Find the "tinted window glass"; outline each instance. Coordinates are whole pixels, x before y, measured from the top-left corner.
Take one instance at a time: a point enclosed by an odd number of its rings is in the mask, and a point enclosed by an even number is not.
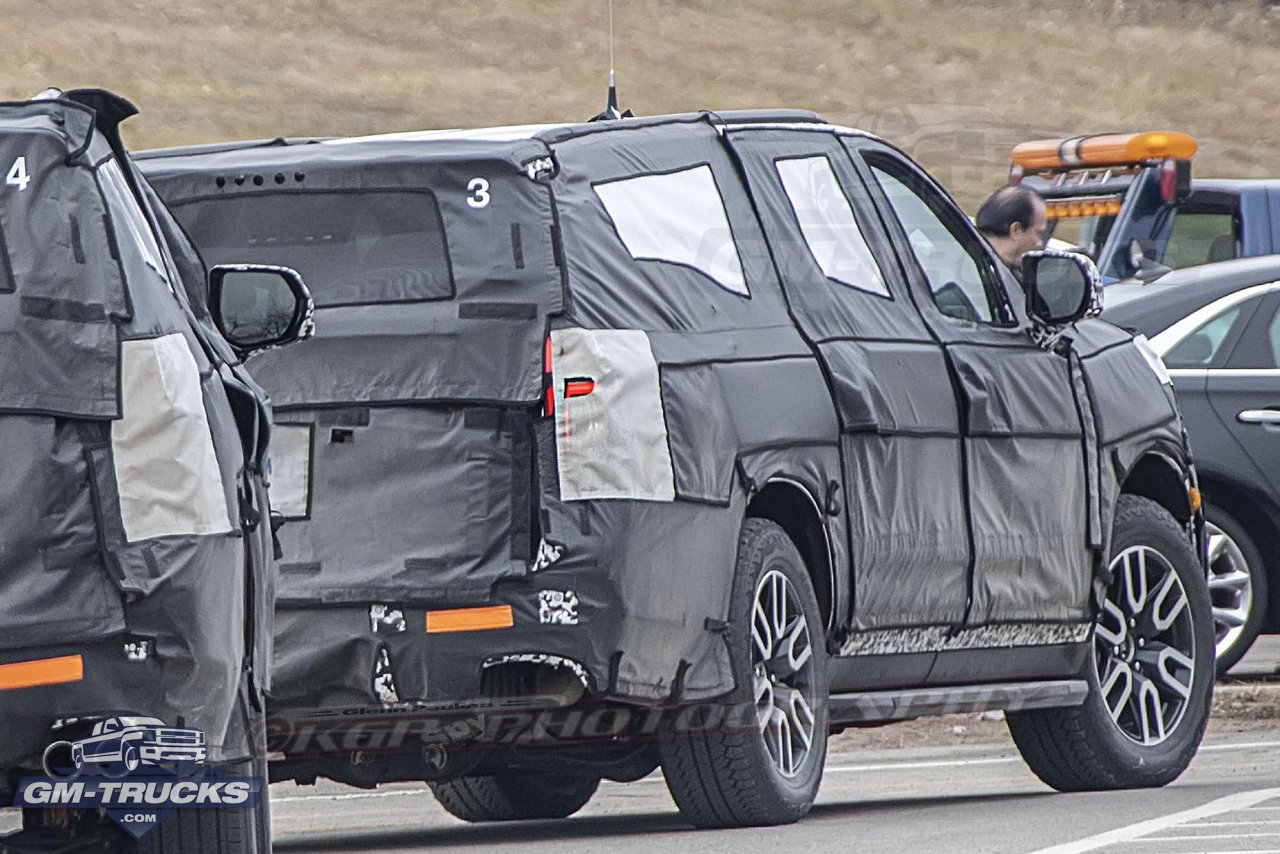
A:
[[[1268,343],[1272,358],[1270,364],[1265,366],[1269,368],[1280,368],[1280,311],[1278,311],[1271,321],[1268,327]]]
[[[994,311],[979,263],[963,242],[938,215],[926,199],[898,178],[873,163],[872,168],[907,236],[914,254],[927,279],[937,305],[944,314],[966,320],[990,322],[1001,313]]]
[[[1163,358],[1167,368],[1205,368],[1214,361],[1243,310],[1249,303],[1232,306],[1205,322],[1193,332],[1177,343]]]
[[[1234,219],[1231,213],[1196,213],[1181,211],[1174,216],[1169,240],[1165,249],[1163,263],[1174,269],[1227,260],[1238,257],[1234,229]]]
[[[825,156],[777,160],[775,166],[807,246],[825,275],[832,280],[848,286],[883,296],[889,295],[882,272],[863,237],[850,204],[839,184],[830,162]]]
[[[423,301],[450,297],[454,291],[443,225],[434,196],[427,192],[373,191],[345,193],[325,192],[262,194],[229,197],[177,205],[173,209],[210,265],[229,263],[258,263],[288,266],[302,274],[318,307]]]

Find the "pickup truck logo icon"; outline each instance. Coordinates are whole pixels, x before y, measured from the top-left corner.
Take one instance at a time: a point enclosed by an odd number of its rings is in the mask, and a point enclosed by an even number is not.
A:
[[[150,717],[122,717],[110,717],[95,724],[91,735],[71,743],[71,758],[77,770],[92,766],[122,769],[128,772],[136,771],[141,765],[162,766],[166,765],[189,766],[202,764],[207,754],[204,734],[199,730],[166,726],[162,720]]]

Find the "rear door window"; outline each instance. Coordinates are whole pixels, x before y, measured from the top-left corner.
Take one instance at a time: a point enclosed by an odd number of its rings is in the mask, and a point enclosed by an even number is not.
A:
[[[1239,257],[1239,250],[1235,225],[1235,216],[1229,211],[1197,211],[1180,210],[1174,214],[1169,239],[1164,252],[1163,264],[1176,269],[1185,267],[1228,260]]]
[[[247,194],[179,204],[173,209],[210,265],[229,263],[255,263],[287,266],[303,274],[318,307],[417,302],[451,298],[454,286],[443,222],[434,195],[427,191],[378,190],[354,192],[306,192]]]

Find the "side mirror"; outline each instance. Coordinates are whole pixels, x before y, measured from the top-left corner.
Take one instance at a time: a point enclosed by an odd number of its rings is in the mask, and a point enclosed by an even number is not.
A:
[[[311,337],[314,331],[313,315],[314,304],[307,287],[298,273],[290,268],[262,265],[218,265],[209,274],[210,309],[215,324],[226,339],[242,358],[255,351],[280,346]]]
[[[1083,254],[1053,250],[1027,252],[1022,259],[1023,285],[1026,296],[1026,310],[1030,317],[1047,327],[1062,326],[1079,320],[1088,315],[1092,307],[1101,303],[1101,277],[1094,262]]]
[[[1157,251],[1155,241],[1148,239],[1141,239],[1135,238],[1129,244],[1129,262],[1135,276],[1145,283],[1150,283],[1168,273],[1172,269],[1156,260]]]

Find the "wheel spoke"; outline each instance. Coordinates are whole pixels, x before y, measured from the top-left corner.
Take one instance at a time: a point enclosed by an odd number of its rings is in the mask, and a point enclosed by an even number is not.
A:
[[[1125,639],[1128,633],[1127,621],[1124,614],[1118,605],[1108,599],[1103,602],[1102,611],[1096,625],[1095,636],[1111,647],[1119,646]]]
[[[1123,566],[1125,599],[1131,614],[1137,614],[1142,611],[1147,599],[1148,593],[1146,570],[1146,551],[1137,551],[1137,561],[1134,560],[1134,553],[1129,553],[1124,556]]]
[[[1148,744],[1162,742],[1166,736],[1163,712],[1163,705],[1158,690],[1152,681],[1139,676],[1136,680],[1136,698],[1143,741]]]
[[[1112,659],[1111,668],[1102,684],[1102,694],[1106,705],[1113,720],[1118,721],[1125,709],[1132,695],[1134,681],[1133,674],[1128,665],[1123,661]]]
[[[766,613],[763,603],[757,598],[753,613],[752,636],[761,661],[766,661],[771,657],[774,641],[769,615]]]
[[[1231,539],[1218,529],[1211,526],[1205,526],[1211,529],[1208,533],[1208,540],[1207,549],[1209,562],[1214,563],[1219,559],[1232,543]]]
[[[1184,700],[1189,699],[1194,670],[1194,664],[1191,658],[1171,647],[1166,646],[1159,650],[1152,672],[1158,686],[1162,686]]]
[[[1237,608],[1213,608],[1213,615],[1214,621],[1230,629],[1241,627],[1247,622],[1248,616],[1247,611]]]
[[[1158,631],[1163,632],[1170,628],[1181,613],[1188,608],[1189,601],[1181,583],[1174,572],[1170,571],[1166,576],[1159,589],[1150,602],[1150,612],[1151,622]]]

